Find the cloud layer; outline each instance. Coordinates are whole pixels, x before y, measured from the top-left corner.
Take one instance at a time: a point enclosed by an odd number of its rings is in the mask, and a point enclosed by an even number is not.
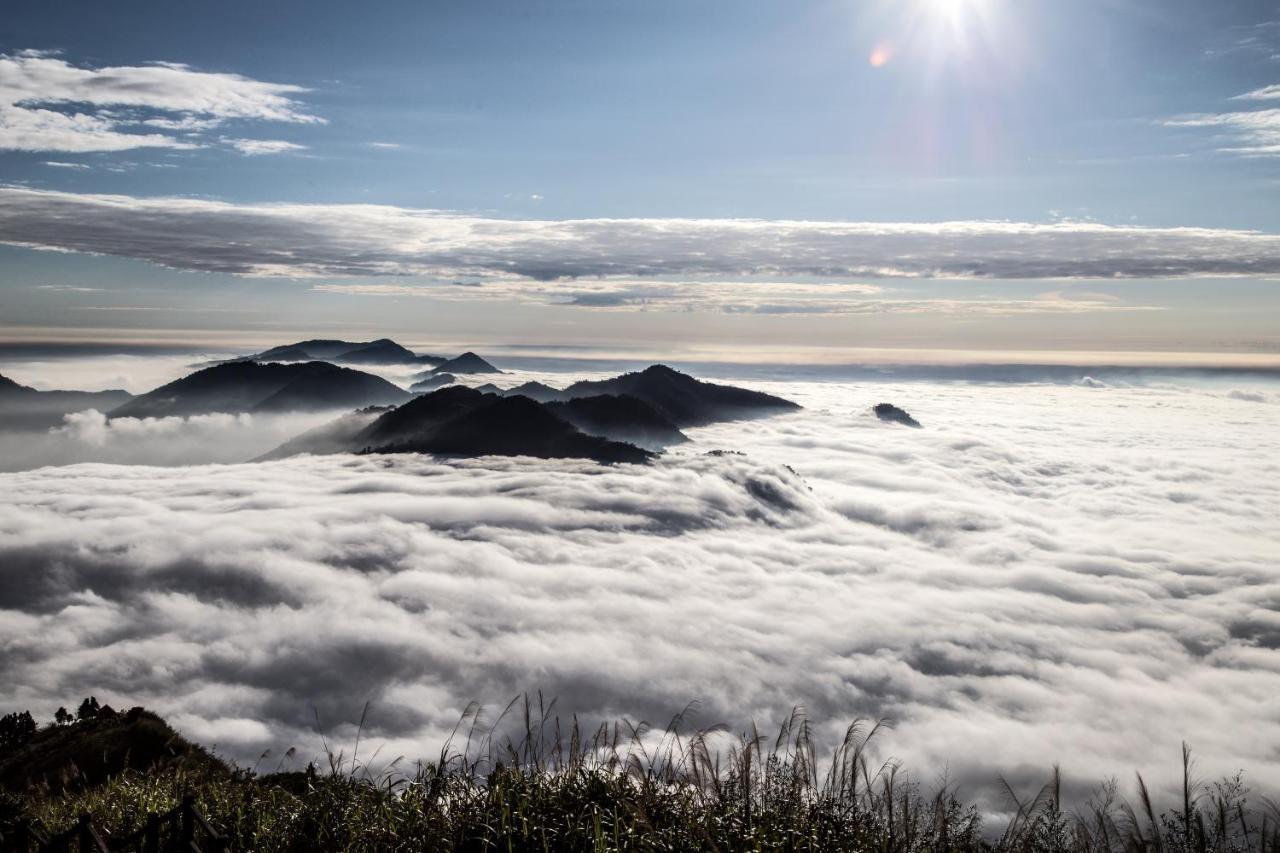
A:
[[[195,199],[80,194],[0,187],[0,242],[22,246],[96,253],[142,259],[173,268],[259,276],[318,276],[419,275],[447,279],[470,276],[545,281],[578,277],[726,276],[743,275],[837,278],[923,276],[1025,279],[1280,274],[1280,236],[1260,232],[1197,228],[1143,228],[1079,222],[1040,224],[1007,222],[883,223],[689,219],[499,220],[435,211],[372,205],[236,204]]]
[[[725,313],[771,315],[860,315],[941,313],[975,316],[1002,316],[1160,310],[1155,306],[1125,304],[1115,297],[1097,293],[1073,294],[1053,290],[1031,298],[912,298],[885,294],[879,285],[812,282],[801,283],[754,280],[724,281],[688,281],[612,279],[578,280],[568,283],[546,283],[511,280],[490,281],[484,286],[454,286],[434,287],[397,283],[319,283],[311,288],[319,292],[378,297],[423,297],[454,301],[494,300],[566,305],[609,311],[712,311]]]
[[[9,55],[0,54],[0,149],[35,151],[85,152],[118,151],[137,148],[192,149],[209,144],[200,134],[234,119],[316,124],[323,120],[304,112],[294,97],[306,91],[302,87],[258,81],[236,74],[203,72],[175,63],[89,68],[75,66],[54,55],[33,50]]]
[[[192,735],[252,761],[264,747],[313,749],[312,706],[336,741],[349,740],[365,699],[373,700],[370,729],[387,756],[431,754],[471,698],[499,707],[517,691],[543,689],[586,718],[620,715],[660,722],[696,698],[701,722],[772,723],[799,702],[831,732],[858,714],[895,717],[890,751],[918,770],[972,782],[1042,773],[1057,760],[1070,778],[1174,767],[1183,737],[1198,749],[1204,774],[1245,766],[1263,789],[1280,790],[1274,698],[1280,687],[1280,576],[1274,520],[1280,510],[1280,448],[1273,391],[1253,388],[980,386],[920,382],[900,385],[762,384],[809,406],[794,416],[692,431],[694,443],[647,468],[509,459],[448,462],[416,457],[339,457],[179,469],[83,465],[3,475],[0,488],[0,682],[14,686],[3,702],[47,711],[82,694],[157,706]],[[886,399],[923,420],[924,431],[882,426],[866,410]],[[747,456],[706,456],[709,449],[743,449]]]

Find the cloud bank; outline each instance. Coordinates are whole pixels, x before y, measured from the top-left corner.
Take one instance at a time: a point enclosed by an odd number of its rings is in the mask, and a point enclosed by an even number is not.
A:
[[[366,698],[374,703],[366,733],[390,756],[432,754],[472,698],[498,708],[518,691],[544,689],[586,720],[621,715],[660,722],[696,698],[702,723],[779,720],[797,702],[831,733],[857,715],[889,715],[898,721],[891,752],[924,774],[949,769],[961,783],[1037,779],[1057,760],[1069,778],[1174,767],[1183,737],[1197,747],[1204,775],[1245,766],[1262,789],[1280,789],[1280,737],[1272,719],[1280,678],[1280,576],[1274,520],[1280,510],[1280,448],[1272,396],[1246,400],[1176,388],[799,383],[758,386],[794,396],[809,407],[797,415],[691,431],[695,443],[648,467],[495,459],[449,462],[419,457],[337,457],[177,469],[81,465],[0,476],[0,674],[7,706],[49,710],[82,694],[151,705],[173,716],[187,733],[251,761],[266,747],[314,753],[313,706],[334,740],[348,743]],[[884,399],[901,405],[926,424],[922,431],[881,425],[866,409]],[[744,450],[747,456],[706,456],[716,448]]]
[[[574,280],[571,284],[502,280],[490,282],[483,286],[429,286],[395,283],[358,284],[324,283],[313,285],[313,291],[375,297],[428,297],[439,300],[460,301],[492,300],[564,305],[608,311],[709,311],[737,314],[778,315],[861,315],[942,313],[975,316],[1002,316],[1162,310],[1155,306],[1125,304],[1106,294],[1069,294],[1056,290],[1025,299],[991,298],[907,298],[886,294],[880,285],[813,282],[800,283],[753,280],[727,281],[686,281],[607,279],[599,280]]]
[[[246,462],[270,451],[287,440],[334,417],[334,413],[240,414],[215,414],[185,417],[108,419],[104,413],[91,409],[66,415],[62,426],[43,432],[0,432],[0,472],[82,462],[103,462],[120,464],[179,465]]]
[[[31,151],[88,152],[119,151],[138,148],[193,149],[209,144],[200,134],[234,119],[296,123],[320,123],[324,120],[304,112],[294,96],[306,92],[302,87],[259,81],[236,74],[205,72],[178,63],[156,63],[139,66],[78,67],[57,56],[37,51],[25,51],[9,55],[0,54],[0,149]]]
[[[81,194],[0,187],[0,242],[27,247],[95,253],[141,259],[172,268],[256,276],[311,277],[417,275],[448,279],[469,277],[549,281],[571,278],[681,276],[962,277],[1009,279],[1259,275],[1280,273],[1280,235],[1238,230],[1117,226],[1080,222],[1044,224],[997,222],[893,223],[680,219],[500,220],[444,212],[373,205],[237,204],[196,199]]]

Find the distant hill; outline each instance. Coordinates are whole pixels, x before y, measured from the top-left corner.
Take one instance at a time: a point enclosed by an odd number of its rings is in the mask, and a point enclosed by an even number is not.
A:
[[[409,393],[374,375],[322,362],[287,364],[238,361],[208,367],[135,398],[107,412],[112,417],[144,417],[185,416],[214,413],[313,411],[400,403],[409,398]]]
[[[305,441],[287,443],[264,458],[278,458],[298,452],[416,452],[467,455],[518,455],[589,458],[604,462],[642,462],[652,457],[651,451],[688,440],[679,426],[758,416],[800,408],[788,400],[744,389],[705,383],[661,365],[646,370],[603,381],[576,383],[562,392],[535,381],[504,391],[490,385],[474,388],[454,384],[418,396],[381,415],[356,432],[354,420],[339,421],[308,434]]]
[[[95,392],[54,390],[40,391],[20,384],[4,376],[0,376],[0,430],[42,430],[62,424],[64,415],[89,409],[108,411],[128,402],[133,396],[124,390],[111,390]]]
[[[564,393],[560,390],[536,381],[531,381],[503,391],[504,396],[525,396],[540,402],[550,402],[564,399]]]
[[[543,404],[524,397],[504,397],[459,385],[453,385],[415,398],[375,418],[363,428],[355,429],[357,421],[347,416],[279,447],[264,458],[280,458],[296,452],[413,452],[468,456],[491,455],[524,455],[545,458],[585,458],[603,462],[646,462],[652,454],[632,445],[585,433]]]
[[[432,372],[437,373],[468,374],[501,373],[503,372],[473,352],[469,351],[449,360],[445,361],[434,368]]]
[[[418,397],[382,415],[357,437],[358,445],[351,449],[358,450],[364,447],[376,448],[405,443],[425,436],[446,422],[469,412],[483,404],[486,395],[474,389],[459,385],[453,385]]]
[[[648,449],[656,449],[688,441],[687,437],[670,421],[646,402],[628,395],[599,395],[591,397],[582,397],[560,402],[552,401],[545,404],[547,409],[586,433],[635,444]]]
[[[439,373],[413,383],[410,387],[411,391],[418,393],[432,391],[454,383],[458,380],[453,374],[447,373]]]
[[[433,365],[444,361],[444,357],[429,355],[419,355],[391,340],[386,338],[365,342],[355,342],[330,339],[313,339],[275,347],[248,357],[249,360],[266,362],[275,361],[309,361],[313,360],[372,365],[416,364]]]
[[[345,414],[334,420],[307,431],[286,442],[270,452],[254,460],[259,462],[285,458],[302,454],[322,455],[349,452],[358,445],[357,436],[379,417],[389,411],[389,407],[371,406]]]
[[[875,406],[873,410],[878,419],[883,422],[898,424],[918,429],[923,427],[918,421],[905,411],[891,404],[881,403]]]
[[[484,394],[485,401],[473,410],[445,422],[421,438],[387,449],[401,452],[408,451],[471,456],[482,455],[529,456],[543,458],[585,458],[604,463],[644,463],[652,457],[650,453],[632,445],[586,434],[553,413],[544,405],[525,397],[500,397]]]
[[[348,351],[335,357],[337,361],[349,364],[364,364],[375,365],[398,364],[412,364],[421,363],[420,357],[406,348],[388,339],[383,339],[364,346]]]
[[[54,791],[98,784],[127,770],[148,771],[171,767],[230,775],[231,770],[203,748],[184,739],[156,714],[141,708],[134,708],[121,714],[106,709],[95,719],[39,728],[25,743],[0,750],[0,788],[19,791],[32,786],[47,786]]]
[[[576,382],[564,390],[564,399],[602,395],[628,395],[644,401],[675,425],[681,427],[702,425],[718,421],[744,419],[800,409],[797,404],[779,397],[746,389],[703,382],[664,365],[654,365],[642,371],[630,373],[608,380]]]

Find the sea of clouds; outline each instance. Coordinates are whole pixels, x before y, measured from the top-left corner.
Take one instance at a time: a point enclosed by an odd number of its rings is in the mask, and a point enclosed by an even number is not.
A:
[[[770,727],[801,704],[830,744],[853,717],[891,717],[896,727],[880,747],[929,782],[945,771],[973,795],[1002,775],[1025,787],[1042,781],[1055,762],[1080,785],[1139,770],[1172,780],[1183,738],[1198,751],[1204,776],[1245,767],[1259,788],[1280,791],[1280,429],[1280,393],[1268,382],[1190,380],[1127,384],[1085,378],[1074,384],[932,381],[742,381],[803,403],[797,414],[690,430],[692,441],[645,467],[518,459],[445,460],[407,455],[298,458],[270,463],[172,467],[87,463],[0,474],[0,710],[29,707],[41,715],[91,693],[118,706],[143,704],[167,714],[185,734],[251,765],[265,749],[318,755],[317,716],[331,743],[350,744],[365,702],[371,702],[363,737],[389,756],[432,756],[473,699],[497,713],[516,693],[540,690],[585,720],[626,717],[660,724],[696,700],[695,723]],[[129,445],[127,427],[78,415],[57,439],[104,453],[114,440],[169,465],[168,446],[208,447],[258,429],[252,419],[219,416],[170,424]],[[878,423],[868,408],[881,400],[899,404],[925,423],[921,431]]]

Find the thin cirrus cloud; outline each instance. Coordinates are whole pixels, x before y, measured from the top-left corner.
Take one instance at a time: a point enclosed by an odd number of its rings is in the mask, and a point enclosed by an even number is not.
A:
[[[79,67],[49,52],[29,51],[0,55],[0,149],[75,153],[120,151],[141,148],[194,149],[209,145],[202,133],[234,120],[316,124],[325,120],[305,112],[295,97],[307,91],[300,86],[259,81],[238,74],[207,72],[176,63],[158,63],[136,66]]]
[[[188,198],[155,198],[48,191],[0,186],[0,243],[33,248],[93,253],[138,259],[176,269],[266,277],[428,276],[445,280],[472,277],[482,280],[523,279],[542,282],[590,278],[725,277],[739,275],[787,278],[878,278],[911,277],[1018,279],[1085,279],[1271,275],[1280,273],[1280,235],[1244,230],[1115,226],[1089,222],[1034,223],[999,221],[900,223],[726,219],[628,219],[508,220],[441,211],[361,204],[240,204]]]
[[[1234,110],[1225,112],[1193,114],[1165,120],[1165,126],[1176,127],[1216,129],[1225,137],[1218,148],[1219,152],[1251,157],[1267,157],[1280,156],[1280,107],[1249,110]],[[1232,101],[1267,101],[1280,100],[1280,83],[1249,91],[1233,97]]]

